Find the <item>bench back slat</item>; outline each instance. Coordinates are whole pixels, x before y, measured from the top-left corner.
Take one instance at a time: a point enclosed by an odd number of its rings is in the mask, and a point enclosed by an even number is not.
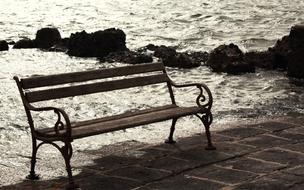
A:
[[[35,102],[54,99],[64,98],[66,97],[82,95],[94,93],[121,89],[148,85],[170,81],[166,73],[162,74],[154,74],[154,75],[138,77],[123,79],[108,81],[89,84],[85,84],[74,86],[65,87],[61,87],[43,90],[39,90],[25,93],[26,98],[30,103]]]
[[[165,66],[161,63],[151,63],[149,64],[145,64],[133,66],[129,66],[114,68],[96,70],[80,72],[67,73],[54,75],[42,76],[33,77],[21,79],[21,85],[23,89],[27,89],[48,86],[57,85],[75,82],[83,82],[91,80],[102,79],[121,76],[152,72],[157,71],[163,71]]]

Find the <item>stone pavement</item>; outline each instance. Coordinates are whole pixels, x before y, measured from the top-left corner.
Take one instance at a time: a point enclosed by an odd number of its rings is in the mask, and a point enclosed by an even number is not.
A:
[[[251,189],[276,190],[286,189],[293,190],[300,190],[304,189],[304,116],[281,120],[271,120],[259,123],[236,126],[232,128],[212,133],[213,141],[218,150],[208,151],[203,149],[206,143],[205,137],[198,134],[187,138],[179,139],[177,143],[173,145],[164,144],[154,145],[131,145],[129,149],[106,156],[102,156],[98,150],[84,153],[89,154],[99,155],[93,160],[93,164],[73,168],[81,171],[75,177],[76,181],[83,190],[97,189],[110,190],[154,190],[158,189],[181,190],[210,190],[214,189],[229,190],[247,190]],[[34,181],[34,182],[26,180],[19,183],[6,186],[0,188],[5,190],[14,189],[64,189],[67,180],[65,176],[48,180]]]

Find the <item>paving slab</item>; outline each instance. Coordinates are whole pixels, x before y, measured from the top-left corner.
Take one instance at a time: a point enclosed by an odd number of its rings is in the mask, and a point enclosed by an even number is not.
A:
[[[261,174],[265,174],[273,172],[280,169],[285,168],[285,165],[280,164],[276,163],[259,160],[245,157],[241,157],[243,158],[237,158],[233,159],[218,163],[217,165],[227,168],[229,168],[244,171],[248,171],[254,173]]]
[[[255,146],[249,145],[244,144],[236,142],[221,142],[216,144],[217,150],[218,152],[222,152],[228,154],[232,156],[239,156],[251,153],[257,151],[257,148]]]
[[[245,125],[236,125],[222,131],[211,132],[216,150],[205,150],[206,138],[204,134],[195,134],[186,138],[177,138],[177,144],[166,144],[162,142],[158,144],[150,144],[133,141],[121,142],[113,145],[113,151],[111,145],[95,150],[74,151],[72,163],[75,181],[80,185],[81,189],[88,190],[104,189],[135,190],[211,190],[215,189],[224,190],[261,190],[278,190],[282,189],[295,190],[304,189],[304,125],[304,117],[297,117],[295,123],[290,119],[284,121],[281,117],[276,121],[272,120],[259,123],[249,123]],[[0,186],[1,190],[19,189],[32,190],[58,190],[65,189],[67,181],[63,160],[56,155],[49,160],[45,159],[39,160],[38,167],[43,175],[41,180],[35,181],[23,180],[29,166],[29,161],[21,164],[19,168],[3,166],[4,170],[0,171],[1,177],[11,174],[10,185]],[[54,174],[59,177],[52,177],[48,172]]]
[[[281,146],[282,148],[287,149],[301,153],[304,153],[304,144],[303,142],[301,143],[297,143],[289,144]]]
[[[251,127],[258,128],[263,130],[267,130],[271,132],[275,132],[280,131],[291,128],[299,126],[294,124],[289,123],[273,121],[266,121],[268,122],[257,123],[259,124],[248,125]]]
[[[290,168],[284,171],[281,172],[291,174],[298,176],[304,176],[304,166],[302,165],[303,166],[293,167],[295,168]]]
[[[290,188],[291,186],[286,184],[284,181],[277,180],[273,179],[265,178],[261,178],[247,183],[244,183],[233,188],[233,190],[285,190]]]
[[[203,178],[208,179],[214,181],[216,181],[227,184],[235,184],[240,183],[258,176],[259,175],[250,172],[237,170],[233,169],[220,167],[216,166],[207,166],[209,167],[197,168],[185,173],[188,176],[198,178]]]
[[[214,163],[222,161],[227,159],[231,157],[231,155],[214,150],[205,150],[201,147],[195,147],[197,148],[190,149],[187,151],[180,152],[172,155],[172,156],[183,160],[187,160],[202,166],[205,165]]]
[[[122,168],[121,168],[106,172],[105,174],[111,176],[127,178],[137,181],[141,183],[146,183],[161,179],[167,177],[171,175],[171,172],[156,169],[148,168],[140,166],[130,166]]]
[[[296,131],[295,127],[294,130],[292,132],[287,130],[277,132],[273,133],[273,134],[277,136],[282,137],[289,140],[289,141],[296,142],[304,142],[304,134],[301,133]]]
[[[141,164],[145,167],[151,168],[160,169],[174,173],[179,173],[188,169],[198,167],[200,164],[196,162],[194,162],[187,160],[169,156],[167,157],[166,157],[154,160],[147,161]]]
[[[218,132],[218,134],[224,135],[226,136],[240,139],[253,136],[257,136],[256,135],[265,133],[268,131],[259,128],[251,127],[237,126],[229,130],[226,130]]]
[[[285,139],[287,138],[280,137],[270,134],[264,134],[260,135],[243,139],[244,140],[239,141],[239,143],[250,145],[260,148],[266,148],[280,146],[286,144],[290,144],[294,142],[289,139]]]
[[[269,149],[265,150],[249,155],[249,157],[255,158],[271,162],[273,162],[281,164],[292,165],[292,166],[297,165],[302,165],[304,162],[304,155],[299,153],[289,151],[282,149],[276,148],[272,148],[274,149]]]
[[[161,181],[150,184],[147,185],[137,189],[135,190],[217,190],[225,186],[222,184],[206,180],[193,178],[188,176],[180,175],[175,177],[165,179]]]

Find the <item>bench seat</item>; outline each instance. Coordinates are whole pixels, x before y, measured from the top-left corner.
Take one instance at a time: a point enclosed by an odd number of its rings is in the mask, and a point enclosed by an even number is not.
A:
[[[122,114],[96,119],[74,123],[71,124],[72,129],[72,133],[71,135],[72,139],[77,139],[94,135],[115,131],[125,129],[136,126],[139,126],[156,122],[159,122],[175,118],[177,118],[202,112],[202,108],[196,106],[190,107],[180,107],[176,105],[168,105],[164,106],[156,107],[143,110],[130,111]],[[53,128],[47,128],[43,129],[39,129],[36,131],[38,135],[36,136],[44,138],[57,136],[56,135]]]

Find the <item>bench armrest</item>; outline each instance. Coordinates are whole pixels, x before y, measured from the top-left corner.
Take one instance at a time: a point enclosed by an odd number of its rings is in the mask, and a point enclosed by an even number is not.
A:
[[[62,109],[54,107],[35,107],[31,105],[27,105],[28,109],[31,111],[39,111],[37,112],[44,111],[55,111],[53,112],[57,114],[57,120],[54,126],[54,130],[55,134],[54,136],[64,136],[70,140],[71,136],[71,125],[70,120],[66,112]],[[65,129],[65,133],[59,132]],[[63,117],[65,124],[63,122],[61,118]]]
[[[213,100],[212,94],[210,90],[205,84],[201,83],[195,83],[181,84],[177,84],[172,81],[170,81],[171,85],[176,88],[190,87],[193,86],[197,87],[200,91],[200,93],[196,99],[196,104],[200,107],[207,108],[209,112],[210,111],[212,106]],[[207,96],[204,95],[204,92],[208,93],[207,94]]]

